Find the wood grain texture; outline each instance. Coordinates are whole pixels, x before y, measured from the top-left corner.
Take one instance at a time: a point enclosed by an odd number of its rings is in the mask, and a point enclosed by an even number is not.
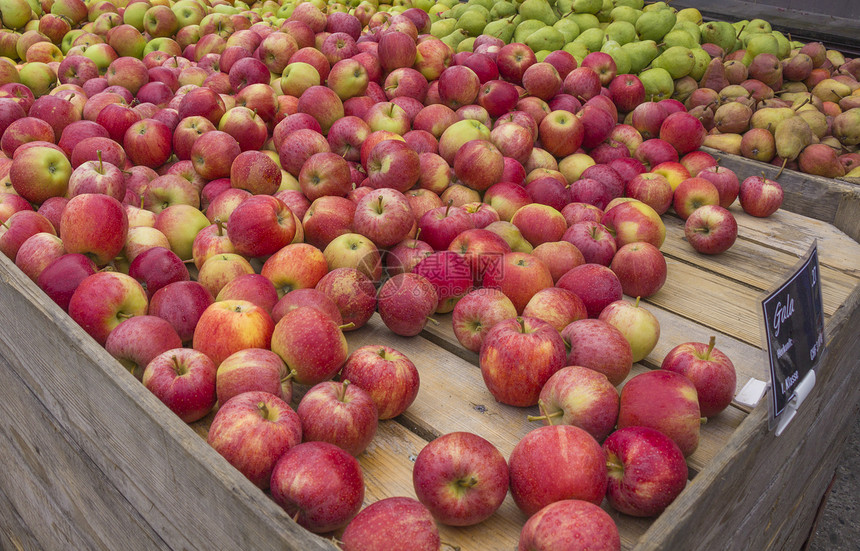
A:
[[[105,476],[105,478],[164,542],[166,546],[174,549],[225,548],[254,549],[332,549],[332,545],[296,526],[279,507],[243,477],[144,388],[55,305],[5,257],[0,257],[0,306],[4,312],[15,312],[15,323],[5,324],[0,337],[0,349],[8,367],[29,389],[56,425]],[[103,544],[105,548],[115,548],[109,537]],[[64,512],[68,512],[58,500],[58,508]],[[206,515],[194,514],[205,508]]]

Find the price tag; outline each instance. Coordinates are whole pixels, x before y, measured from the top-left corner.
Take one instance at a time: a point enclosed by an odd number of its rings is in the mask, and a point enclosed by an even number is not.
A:
[[[771,427],[780,424],[779,418],[789,412],[781,426],[784,428],[814,384],[814,370],[824,353],[824,317],[817,247],[816,241],[787,281],[780,286],[762,301],[767,345],[771,376]],[[782,431],[778,428],[777,435]]]

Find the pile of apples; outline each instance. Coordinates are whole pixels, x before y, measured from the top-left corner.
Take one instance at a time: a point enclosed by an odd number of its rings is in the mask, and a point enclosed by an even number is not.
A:
[[[609,53],[592,51],[581,59],[562,49],[539,56],[528,45],[481,34],[461,53],[428,33],[436,23],[431,7],[303,3],[103,2],[21,0],[0,6],[4,26],[21,30],[0,32],[0,118],[0,250],[179,417],[190,424],[215,412],[207,438],[213,447],[309,530],[326,533],[342,529],[343,549],[388,549],[396,541],[439,543],[436,522],[468,526],[490,517],[509,491],[529,518],[522,542],[557,534],[554,518],[566,518],[565,529],[619,547],[617,529],[599,505],[604,499],[624,514],[658,515],[685,486],[686,457],[696,449],[700,418],[718,414],[733,399],[735,368],[711,343],[680,344],[655,371],[627,379],[633,364],[651,353],[660,335],[656,317],[622,297],[647,297],[659,292],[669,274],[661,251],[668,210],[685,220],[685,238],[701,254],[719,254],[733,245],[739,229],[729,207],[737,200],[753,216],[772,215],[783,201],[780,184],[762,177],[739,178],[698,148],[707,140],[707,127],[675,98],[646,103],[646,84],[634,74],[619,74]],[[381,500],[358,514],[365,488],[357,460],[374,436],[378,422],[407,410],[419,391],[418,370],[408,357],[382,343],[349,351],[344,333],[360,329],[376,313],[395,335],[418,336],[434,314],[450,313],[455,335],[464,347],[475,352],[490,395],[513,407],[539,406],[545,426],[531,431],[506,461],[489,441],[457,433],[430,442],[415,463],[415,499]],[[638,462],[651,464],[654,472],[633,478]],[[579,407],[583,395],[599,397],[592,408]],[[666,406],[659,416],[651,406],[656,399]],[[644,496],[645,485],[662,487]]]

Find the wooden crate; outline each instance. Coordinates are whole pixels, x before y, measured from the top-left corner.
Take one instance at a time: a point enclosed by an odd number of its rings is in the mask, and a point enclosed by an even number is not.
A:
[[[19,549],[333,549],[330,543],[299,528],[265,494],[252,485],[207,445],[204,438],[211,417],[190,427],[183,424],[3,257],[0,262],[0,419],[4,444],[0,449],[0,547]],[[670,269],[666,286],[646,304],[660,319],[662,334],[658,346],[632,373],[658,367],[667,351],[679,343],[717,335],[717,346],[730,356],[738,369],[738,389],[750,378],[767,379],[766,361],[761,351],[760,300],[765,291],[782,279],[814,239],[818,239],[829,352],[819,371],[817,385],[792,424],[779,439],[767,430],[766,402],[750,411],[734,405],[702,427],[701,446],[688,460],[692,480],[679,498],[657,519],[637,519],[611,512],[620,529],[624,549],[798,549],[805,539],[860,401],[860,338],[860,248],[856,215],[860,201],[856,187],[828,181],[809,218],[783,209],[768,219],[749,218],[735,205],[741,235],[732,250],[715,257],[698,256],[684,241],[682,221],[666,215],[667,238],[663,248]],[[473,354],[458,346],[447,315],[420,336],[409,339],[393,336],[375,316],[366,328],[347,334],[351,350],[363,344],[387,343],[407,354],[419,368],[422,386],[415,403],[399,419],[382,422],[374,442],[360,458],[365,474],[367,503],[392,495],[412,495],[411,464],[427,440],[454,430],[467,430],[488,438],[507,456],[518,440],[534,426],[524,418],[535,411],[496,404],[485,388]],[[468,528],[440,527],[444,540],[460,545],[463,550],[513,550],[525,518],[508,497],[499,512],[481,525]],[[807,180],[786,186],[786,208],[805,209]]]

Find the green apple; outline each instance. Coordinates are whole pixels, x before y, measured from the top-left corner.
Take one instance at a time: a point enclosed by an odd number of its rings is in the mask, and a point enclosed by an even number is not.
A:
[[[10,29],[16,29],[24,27],[30,21],[32,9],[27,0],[0,0],[0,18],[4,27]]]
[[[24,63],[19,71],[20,81],[32,91],[35,98],[48,94],[57,84],[57,76],[53,69],[45,63],[37,62]]]

